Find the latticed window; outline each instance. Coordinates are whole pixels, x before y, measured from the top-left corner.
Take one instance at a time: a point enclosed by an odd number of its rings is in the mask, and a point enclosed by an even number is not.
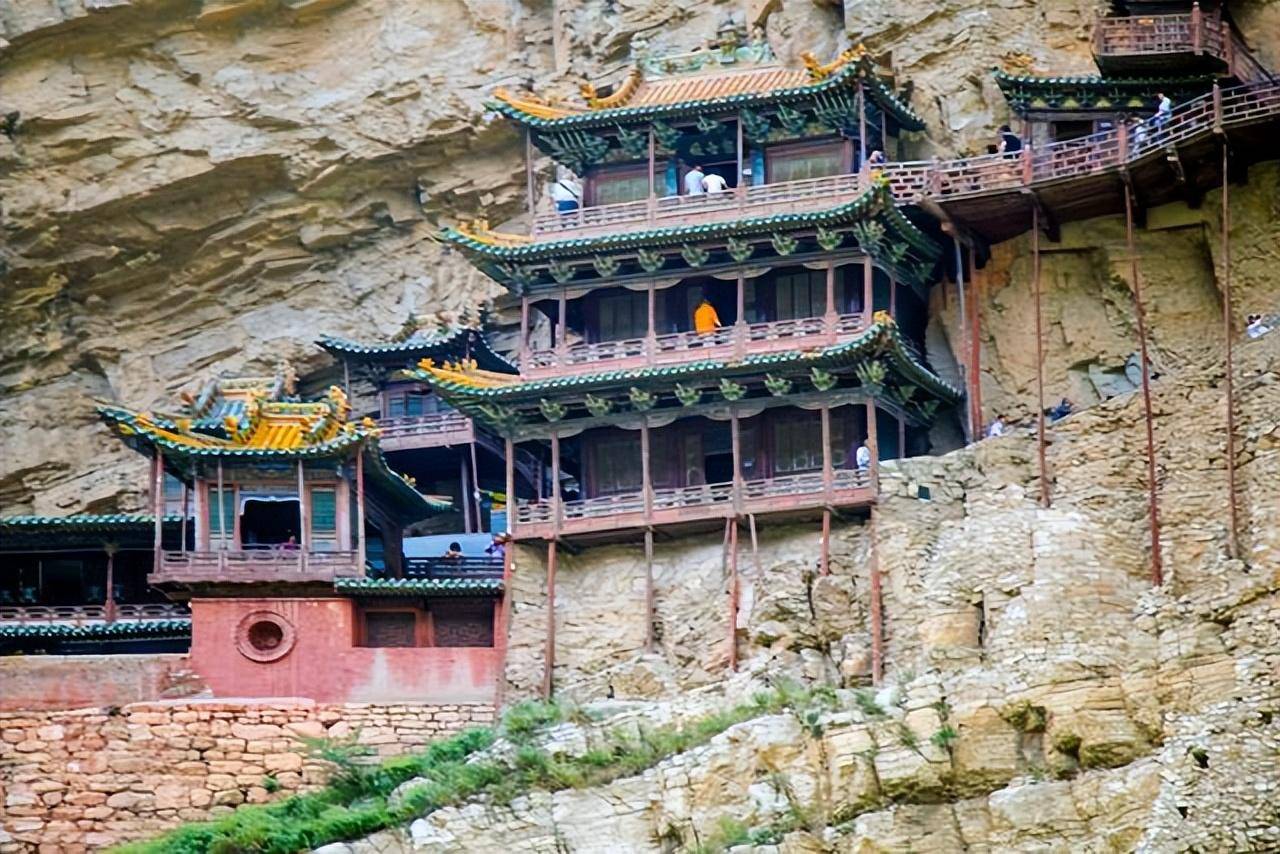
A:
[[[648,197],[649,186],[648,169],[647,165],[629,165],[602,168],[591,177],[588,203],[594,205],[607,205],[642,200]]]
[[[647,336],[648,324],[648,298],[646,292],[627,292],[600,296],[597,306],[597,320],[595,341],[611,341],[641,338]]]
[[[839,139],[819,142],[771,147],[766,153],[768,183],[775,183],[802,180],[837,175],[846,172],[844,146]]]
[[[822,316],[826,309],[826,275],[824,271],[807,271],[777,276],[775,287],[777,311],[775,317],[779,320],[799,319]]]
[[[621,437],[596,441],[589,446],[589,481],[592,495],[608,495],[640,491],[643,484],[638,434],[636,437]]]
[[[774,425],[774,473],[780,475],[817,471],[822,468],[823,457],[821,441],[822,437],[821,423],[816,413],[800,417],[781,419]]]
[[[364,647],[416,647],[415,631],[416,627],[416,614],[411,611],[374,611],[365,613]]]
[[[311,532],[310,549],[317,551],[331,551],[337,549],[336,489],[331,487],[312,487],[310,493],[311,498],[310,517]]]

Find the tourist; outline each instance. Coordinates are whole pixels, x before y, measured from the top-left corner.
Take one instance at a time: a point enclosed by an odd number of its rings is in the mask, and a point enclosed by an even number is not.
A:
[[[1255,339],[1260,337],[1271,331],[1271,327],[1267,324],[1262,314],[1250,314],[1247,319],[1248,324],[1246,331],[1248,338]]]
[[[708,194],[715,194],[725,192],[728,188],[727,181],[721,176],[713,172],[709,172],[703,177],[702,182],[704,192]]]
[[[442,557],[447,560],[456,560],[462,558],[463,555],[460,543],[454,541],[449,544],[448,548]]]
[[[1072,411],[1072,406],[1067,398],[1063,397],[1059,404],[1048,411],[1048,413],[1051,423],[1056,422],[1070,415]]]
[[[997,414],[988,427],[986,435],[989,438],[995,438],[1005,435],[1006,431],[1006,426],[1001,416]]]
[[[551,194],[557,208],[557,212],[563,215],[573,212],[579,209],[582,197],[582,187],[566,170],[561,170],[558,178],[551,187]]]
[[[507,534],[503,533],[498,533],[493,536],[491,544],[485,549],[486,553],[495,558],[501,559],[505,557],[506,544],[509,538]]]
[[[720,327],[721,322],[715,309],[709,300],[704,295],[694,313],[694,328],[697,333],[710,333],[715,331]]]
[[[869,470],[871,463],[871,453],[866,440],[860,443],[855,452],[855,464],[858,471],[865,471]]]
[[[999,132],[999,140],[998,149],[1000,153],[1007,155],[1015,154],[1021,151],[1023,147],[1022,141],[1018,135],[1014,133],[1009,125],[1005,124],[1000,127]]]
[[[685,195],[703,195],[707,192],[703,180],[707,177],[703,172],[700,164],[694,164],[684,178]]]
[[[281,546],[282,549],[288,551],[296,551],[299,549],[299,545],[294,534],[290,533],[287,538],[287,539]]]
[[[1139,118],[1135,116],[1130,119],[1130,154],[1138,153],[1147,141],[1147,125]]]
[[[1150,124],[1154,131],[1154,135],[1158,138],[1162,136],[1165,128],[1171,118],[1173,105],[1171,100],[1167,95],[1162,92],[1158,92],[1155,97],[1157,101],[1157,108],[1155,113],[1150,120]]]

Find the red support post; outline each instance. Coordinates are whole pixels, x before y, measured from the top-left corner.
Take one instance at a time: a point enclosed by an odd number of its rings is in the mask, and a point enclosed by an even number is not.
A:
[[[1163,575],[1158,506],[1154,435],[1150,389],[1150,377],[1144,305],[1135,243],[1131,192],[1126,186],[1125,193],[1126,227],[1127,244],[1130,260],[1141,365],[1141,381],[1146,437],[1148,493],[1152,564],[1151,573],[1153,585],[1160,586],[1163,582]]]
[[[883,646],[883,613],[882,584],[875,541],[874,516],[868,530],[869,546],[870,599],[869,603],[870,615],[872,684],[877,686],[882,682],[884,653]]]
[[[738,542],[738,521],[736,516],[729,520],[730,525],[729,532],[730,543],[729,560],[730,577],[729,588],[729,605],[728,650],[730,671],[736,671],[738,662],[737,656],[736,631],[739,603]]]
[[[551,538],[547,545],[547,616],[546,639],[544,654],[544,669],[542,687],[542,697],[549,700],[552,695],[553,687],[553,672],[555,657],[555,626],[557,551],[557,541]]]
[[[366,546],[365,513],[364,464],[363,465],[364,448],[363,442],[357,446],[356,463],[357,537],[357,565],[359,572],[362,577],[366,574]]]
[[[974,256],[971,251],[968,258],[970,289],[969,308],[971,315],[969,343],[971,348],[969,377],[973,424],[976,438],[980,438],[983,430],[983,414],[981,397],[980,336],[980,306],[981,290],[976,273]]]
[[[152,501],[154,516],[154,571],[160,572],[162,564],[163,502],[163,452],[156,446],[154,461],[152,490]]]
[[[1194,54],[1199,55],[1203,53],[1203,16],[1199,2],[1194,2],[1190,13],[1192,50]]]
[[[116,605],[114,591],[114,556],[117,550],[116,544],[108,543],[103,546],[106,554],[106,592],[104,604],[104,614],[107,622],[114,622],[116,618]]]
[[[645,653],[653,652],[655,641],[654,621],[655,601],[655,588],[653,570],[653,531],[651,527],[646,527],[644,540],[646,564],[645,595]]]
[[[1034,302],[1036,350],[1037,424],[1037,451],[1039,470],[1040,498],[1042,506],[1048,508],[1051,504],[1046,461],[1045,414],[1043,365],[1044,357],[1043,346],[1041,288],[1041,261],[1039,245],[1039,221],[1038,208],[1033,208],[1032,246],[1033,258],[1033,290]]]

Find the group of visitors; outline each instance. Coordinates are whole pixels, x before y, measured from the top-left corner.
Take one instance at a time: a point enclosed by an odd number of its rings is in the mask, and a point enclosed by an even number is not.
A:
[[[490,545],[485,548],[485,553],[491,557],[500,558],[505,557],[506,548],[511,539],[508,533],[495,533],[492,538]],[[465,557],[461,544],[457,541],[452,541],[442,556],[444,560],[459,560]]]
[[[1273,328],[1271,319],[1259,314],[1249,314],[1247,320],[1246,335],[1251,339],[1256,339],[1270,332]]]
[[[1058,404],[1044,411],[1050,423],[1054,423],[1070,415],[1073,411],[1073,406],[1067,397],[1063,397]],[[1006,422],[1002,415],[997,413],[994,418],[987,427],[985,434],[986,438],[995,438],[1005,435],[1011,427]]]
[[[696,164],[685,174],[684,181],[685,195],[704,195],[721,193],[728,190],[728,183],[724,177],[714,172],[704,172],[701,164]]]

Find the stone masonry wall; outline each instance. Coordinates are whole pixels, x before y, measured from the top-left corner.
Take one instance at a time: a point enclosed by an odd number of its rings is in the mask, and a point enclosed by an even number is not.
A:
[[[493,722],[494,709],[487,705],[319,705],[300,698],[276,701],[233,701],[221,700],[139,703],[119,709],[102,708],[32,713],[0,712],[0,852],[56,851],[70,854],[148,836],[185,821],[209,819],[245,803],[258,803],[324,782],[325,768],[306,758],[299,736],[343,738],[353,736],[383,757],[406,752],[444,734]]]

